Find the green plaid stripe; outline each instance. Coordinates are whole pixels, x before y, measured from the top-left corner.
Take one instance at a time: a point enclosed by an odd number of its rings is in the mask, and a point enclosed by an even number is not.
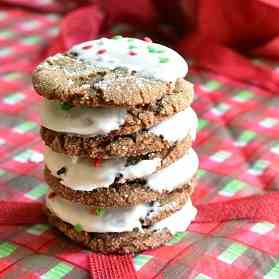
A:
[[[25,95],[21,93],[18,92],[13,94],[8,95],[3,98],[3,103],[11,105],[15,104],[23,100],[24,98],[25,100]]]
[[[32,226],[26,230],[29,234],[36,235],[40,235],[42,234],[49,229],[49,225],[45,224],[37,224]]]
[[[256,133],[252,131],[248,130],[243,131],[241,134],[240,134],[238,139],[236,140],[235,144],[239,146],[244,146],[246,145],[250,142],[256,137]]]
[[[271,128],[278,124],[279,120],[275,118],[268,117],[266,118],[262,120],[261,120],[259,124],[264,127],[267,128]]]
[[[34,200],[41,198],[48,190],[48,186],[45,184],[41,184],[35,187],[30,191],[26,193],[25,192],[25,197],[29,197],[27,198]]]
[[[278,279],[279,277],[279,263],[276,263],[269,272],[265,275],[264,274],[264,279]]]
[[[202,85],[202,89],[206,91],[210,91],[208,92],[214,91],[220,88],[221,87],[221,83],[219,81],[215,80],[210,80],[208,81]]]
[[[29,149],[26,150],[18,154],[14,157],[14,160],[23,163],[25,163],[29,161],[31,162],[38,163],[42,161],[43,161],[43,156],[40,152]]]
[[[224,188],[220,191],[219,192],[220,195],[227,196],[232,196],[236,193],[243,189],[243,188],[247,186],[247,184],[242,181],[234,179],[225,184]]]
[[[0,177],[5,175],[6,173],[6,171],[2,169],[0,169]]]
[[[208,125],[208,121],[204,119],[201,119],[201,117],[198,121],[198,129],[199,131],[203,129]]]
[[[22,78],[22,74],[19,72],[9,72],[11,73],[7,73],[5,76],[5,79],[11,81],[16,80]]]
[[[22,40],[23,43],[26,44],[30,45],[37,44],[41,42],[41,37],[37,36],[27,36],[29,37],[24,37]]]
[[[175,244],[179,242],[186,236],[187,232],[177,232],[173,237],[168,243],[171,244]]]
[[[231,264],[247,250],[247,247],[239,243],[234,243],[231,245],[218,256],[218,258],[219,260],[224,262],[228,264]]]
[[[246,90],[242,90],[238,92],[233,98],[235,100],[241,102],[246,102],[248,100],[252,99],[254,97],[254,93],[252,91]]]
[[[227,112],[230,109],[230,105],[225,103],[219,103],[219,104],[212,108],[211,111],[214,114],[218,116],[220,116]]]
[[[3,29],[1,30],[0,31],[0,37],[8,39],[9,38],[10,38],[15,35],[15,33],[10,31],[11,30]]]
[[[21,134],[25,133],[31,130],[36,128],[37,126],[38,125],[34,122],[30,122],[29,121],[22,123],[13,128],[14,131]]]
[[[202,273],[200,273],[195,277],[193,278],[196,279],[212,279],[212,277],[210,277]]]
[[[221,150],[219,151],[218,151],[212,155],[210,157],[211,160],[217,162],[222,162],[229,158],[231,155],[231,153],[229,151]]]
[[[134,266],[136,271],[140,270],[144,265],[152,259],[152,256],[139,254],[140,255],[135,256],[133,260]]]
[[[248,173],[252,174],[253,175],[259,175],[263,173],[265,169],[269,166],[270,162],[265,160],[258,160],[256,161],[255,161],[253,165],[248,169]]]
[[[9,242],[2,242],[0,245],[0,258],[6,257],[12,254],[17,248],[15,245]]]
[[[272,146],[270,151],[275,154],[279,155],[279,142],[275,143],[272,145]]]
[[[197,174],[196,172],[197,178],[199,178],[204,177],[207,173],[208,172],[202,169],[198,169]]]
[[[62,278],[73,270],[73,266],[69,264],[61,262],[59,263],[53,267],[46,273],[41,276],[41,278],[46,279],[58,279]]]

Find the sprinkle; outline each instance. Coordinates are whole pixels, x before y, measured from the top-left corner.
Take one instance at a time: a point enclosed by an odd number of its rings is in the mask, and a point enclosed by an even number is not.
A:
[[[111,38],[113,39],[120,39],[124,37],[120,35],[116,35]]]
[[[136,41],[132,38],[128,38],[128,42],[133,42]]]
[[[157,52],[155,47],[151,46],[147,46],[148,52],[152,53],[156,53]]]
[[[133,51],[129,51],[128,55],[129,53],[129,55],[133,56],[137,55],[137,53]]]
[[[128,47],[129,49],[133,49],[138,48],[134,45],[129,45]]]
[[[99,216],[100,217],[104,215],[105,211],[105,209],[103,208],[96,208],[95,212],[97,216]]]
[[[159,62],[161,63],[165,63],[169,62],[169,58],[165,57],[159,57]]]
[[[60,175],[66,172],[66,168],[64,167],[60,168],[57,172],[57,175]]]
[[[89,49],[93,47],[93,45],[86,45],[81,48],[84,50],[85,50]]]
[[[164,50],[163,49],[159,49],[153,46],[147,46],[148,51],[151,53],[158,53],[159,54],[164,52]]]
[[[62,110],[67,111],[71,109],[72,107],[73,109],[73,105],[69,103],[65,102],[63,102],[60,106]]]
[[[102,54],[106,52],[108,50],[104,49],[101,49],[97,51],[97,54]]]
[[[48,194],[48,198],[51,199],[55,197],[56,195],[56,193],[55,192],[51,192]]]
[[[93,162],[94,166],[94,167],[99,168],[100,167],[102,163],[102,159],[100,158],[96,158],[96,160],[95,158]]]
[[[81,225],[80,224],[76,224],[74,227],[74,228],[77,232],[81,232],[83,230]]]
[[[152,40],[148,37],[144,37],[143,40],[147,42],[152,42]]]

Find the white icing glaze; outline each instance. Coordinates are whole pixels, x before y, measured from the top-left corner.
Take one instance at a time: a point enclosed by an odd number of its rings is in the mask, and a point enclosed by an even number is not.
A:
[[[170,216],[160,221],[152,226],[151,228],[155,230],[160,230],[164,228],[168,228],[171,233],[174,234],[177,232],[181,232],[185,231],[193,220],[194,220],[197,213],[197,209],[193,206],[191,200],[189,199],[187,203],[181,209]]]
[[[95,136],[96,135],[104,135],[114,130],[119,129],[122,124],[124,124],[126,116],[126,109],[124,108],[110,107],[112,108],[98,108],[78,107],[74,107],[68,110],[61,109],[61,104],[57,101],[52,101],[45,99],[44,100],[41,105],[41,109],[40,109],[42,125],[45,127],[55,131],[71,133],[75,134]]]
[[[91,161],[85,158],[80,158],[72,160],[70,156],[52,151],[50,148],[46,148],[44,156],[46,165],[54,176],[61,178],[60,183],[74,190],[91,191],[94,189],[104,187],[109,187],[114,181],[118,174],[122,174],[121,182],[123,183],[127,180],[144,177],[154,172],[161,163],[161,159],[157,158],[150,160],[144,160],[140,161],[136,164],[125,167],[126,161],[125,159],[120,159],[106,160],[102,161],[101,166],[95,167]],[[63,167],[66,167],[66,173],[57,176],[57,171]]]
[[[46,204],[50,211],[54,213],[58,217],[64,221],[73,225],[79,224],[85,232],[97,232],[101,233],[112,232],[118,232],[131,231],[136,228],[142,230],[142,226],[140,220],[146,217],[151,210],[159,211],[160,207],[157,202],[153,205],[147,204],[142,204],[129,208],[107,208],[102,216],[97,216],[91,212],[88,208],[64,199],[57,195],[51,198],[46,197]],[[169,217],[152,226],[151,229],[158,230],[165,228],[167,228],[173,233],[180,231],[185,231],[188,226],[193,219],[196,213],[196,209],[192,205],[190,199],[189,200],[184,207]]]
[[[178,78],[182,78],[187,74],[188,68],[186,61],[178,53],[171,49],[162,45],[137,39],[120,37],[122,38],[112,39],[103,38],[96,40],[85,42],[74,46],[69,52],[77,54],[77,58],[88,62],[95,66],[113,69],[117,67],[125,67],[132,71],[134,70],[140,73],[144,76],[166,81],[174,81]]]
[[[161,192],[165,190],[169,192],[173,190],[177,187],[182,185],[188,182],[194,175],[198,171],[199,162],[198,157],[194,150],[191,148],[184,156],[169,166],[151,175],[146,178],[147,182],[146,185],[150,188],[155,191]]]
[[[163,121],[150,129],[148,130],[151,132],[157,135],[161,135],[167,140],[171,142],[173,142],[181,140],[187,136],[189,133],[194,141],[196,137],[197,126],[198,124],[198,119],[196,113],[190,106],[183,111],[177,113],[172,116],[166,120]]]

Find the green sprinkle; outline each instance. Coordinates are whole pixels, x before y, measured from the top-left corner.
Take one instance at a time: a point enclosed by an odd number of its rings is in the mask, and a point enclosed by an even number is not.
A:
[[[81,232],[83,230],[81,225],[80,224],[76,224],[74,227],[74,228],[77,232]]]
[[[61,109],[67,111],[71,109],[72,107],[73,109],[73,105],[69,103],[65,102],[64,101],[61,105]]]
[[[130,50],[133,49],[138,48],[134,45],[129,45],[128,47]]]
[[[158,53],[159,54],[164,52],[164,50],[163,49],[159,49],[153,46],[149,46],[151,45],[147,46],[148,51],[151,53]]]
[[[160,57],[159,60],[160,63],[165,63],[169,62],[169,58],[165,57]]]
[[[128,38],[128,40],[126,41],[130,42],[134,42],[135,41],[134,38]]]
[[[96,208],[96,215],[99,216],[103,216],[105,212],[105,209],[103,208]]]
[[[111,38],[113,39],[120,39],[124,37],[120,35],[116,35]]]
[[[157,53],[157,51],[155,47],[151,46],[147,46],[148,52],[153,53]]]

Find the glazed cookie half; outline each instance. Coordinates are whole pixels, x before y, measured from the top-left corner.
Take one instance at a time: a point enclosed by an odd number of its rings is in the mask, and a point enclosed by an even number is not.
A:
[[[98,211],[83,207],[70,202],[58,196],[53,196],[51,192],[47,198],[46,207],[46,213],[50,222],[66,235],[76,241],[80,242],[94,251],[106,253],[136,253],[147,249],[156,247],[161,245],[171,238],[173,234],[179,231],[185,231],[196,214],[196,210],[192,205],[190,199],[186,196],[163,205],[157,202],[149,204],[142,204],[129,208],[107,209]],[[157,236],[164,236],[160,241]]]
[[[171,192],[181,193],[183,192],[191,194],[193,190],[195,182],[194,178],[198,168],[198,159],[194,151],[191,148],[185,155],[170,165],[154,173],[148,162],[139,172],[139,165],[129,166],[129,172],[122,169],[118,173],[114,168],[113,172],[110,170],[105,173],[91,171],[93,172],[85,175],[80,168],[75,170],[70,168],[65,174],[55,170],[50,171],[46,166],[45,171],[45,178],[51,189],[64,198],[71,201],[85,205],[96,207],[129,207],[140,203],[153,201],[163,199]],[[132,177],[135,179],[127,179],[121,182],[121,177],[119,173],[122,173],[122,178]],[[137,174],[138,178],[134,178]]]
[[[139,106],[154,103],[165,95],[172,94],[177,79],[184,78],[187,73],[188,67],[185,61],[177,52],[164,46],[141,40],[129,38],[121,38],[117,40],[103,38],[98,40],[86,42],[75,46],[65,54],[58,54],[47,59],[36,68],[32,77],[34,87],[38,93],[49,99],[56,99],[62,101],[69,102],[75,105],[84,105],[94,107],[107,105],[131,107]]]
[[[43,127],[41,129],[41,136],[46,145],[55,151],[72,156],[87,156],[91,158],[98,158],[107,159],[117,157],[134,157],[148,154],[149,153],[162,153],[162,157],[165,157],[175,146],[180,144],[185,145],[191,145],[193,140],[195,139],[197,127],[197,117],[193,110],[189,107],[183,111],[179,112],[158,124],[148,129],[139,131],[135,133],[127,135],[115,135],[92,136],[94,137],[75,135],[53,131]]]

